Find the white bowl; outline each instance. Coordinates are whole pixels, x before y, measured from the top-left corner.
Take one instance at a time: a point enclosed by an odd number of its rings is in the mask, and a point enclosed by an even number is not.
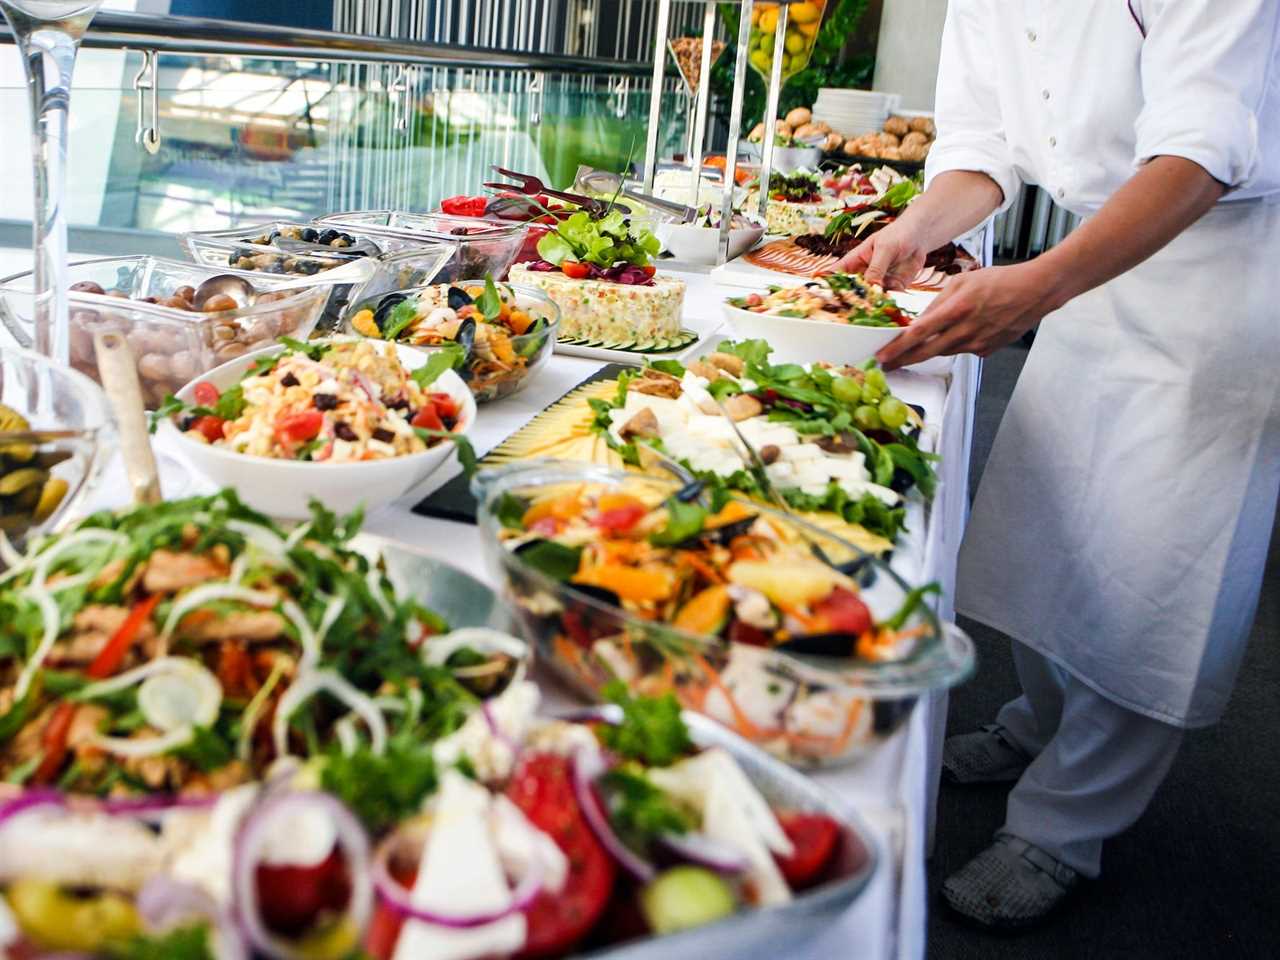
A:
[[[816,170],[824,157],[821,146],[788,147],[775,146],[772,169],[777,173],[790,174],[800,170]],[[754,159],[762,160],[763,149],[761,143],[749,142],[743,145],[744,152]]]
[[[679,262],[716,265],[719,246],[720,228],[701,226],[697,224],[661,224],[657,231],[657,236],[664,246]],[[729,260],[735,259],[754,247],[764,235],[764,226],[754,225],[731,228],[729,242]]]
[[[836,364],[857,364],[870,357],[898,336],[906,328],[894,327],[873,327],[755,313],[725,303],[724,315],[736,339],[764,339],[772,346],[771,362],[804,364],[821,360]]]
[[[220,486],[234,487],[243,501],[253,508],[278,519],[297,520],[310,518],[309,502],[314,498],[339,514],[348,514],[361,505],[370,511],[392,502],[422,482],[453,455],[454,444],[446,441],[420,453],[387,459],[350,463],[319,463],[268,458],[241,453],[199,442],[187,437],[167,418],[161,427],[174,437],[178,451],[202,474]],[[236,384],[257,358],[284,349],[274,345],[225,363],[185,386],[176,396],[188,403],[192,402],[196,383],[209,381],[221,391]],[[476,419],[476,403],[467,386],[454,371],[446,371],[431,386],[431,391],[448,393],[460,405],[457,433],[468,434]],[[431,353],[399,344],[395,345],[401,363],[411,371],[426,363]]]

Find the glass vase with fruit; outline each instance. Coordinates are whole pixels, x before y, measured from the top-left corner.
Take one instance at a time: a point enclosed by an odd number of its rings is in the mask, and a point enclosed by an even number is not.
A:
[[[812,57],[817,37],[829,0],[803,0],[788,5],[788,19],[785,35],[781,76],[784,84],[792,77],[807,67]],[[776,30],[781,4],[774,2],[763,2],[752,5],[749,60],[753,69],[768,83],[776,45]]]

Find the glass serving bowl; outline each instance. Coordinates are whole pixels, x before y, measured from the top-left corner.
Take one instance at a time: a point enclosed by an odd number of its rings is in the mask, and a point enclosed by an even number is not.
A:
[[[330,284],[296,287],[297,279],[145,256],[127,256],[91,260],[68,265],[69,284],[92,283],[106,291],[102,294],[73,289],[69,294],[70,310],[71,365],[98,380],[92,335],[99,329],[124,332],[137,359],[144,400],[152,409],[187,382],[223,363],[272,343],[282,334],[305,340],[315,327],[329,298]],[[195,312],[142,299],[169,300],[181,287],[198,287],[205,279],[222,274],[233,274],[250,282],[261,296],[253,305],[212,313]],[[31,342],[34,313],[32,272],[25,272],[0,279],[0,319],[24,347]],[[275,290],[287,284],[290,290]]]
[[[457,244],[457,252],[436,277],[437,281],[450,282],[469,277],[489,275],[502,279],[524,244],[530,225],[518,222],[505,223],[438,213],[410,213],[401,211],[381,210],[334,213],[318,219],[314,224],[346,230],[354,230],[375,240],[387,251],[400,251],[426,242],[445,242]]]
[[[352,246],[335,248],[290,238],[285,231],[323,235],[323,231],[306,224],[276,222],[237,229],[187,233],[183,239],[189,255],[197,262],[208,266],[292,276],[311,276],[361,261],[368,269],[351,284],[333,284],[323,313],[317,325],[317,334],[337,333],[344,311],[351,302],[379,294],[430,283],[457,251],[456,243],[426,242],[398,252],[386,253],[370,238],[343,233],[343,237],[352,242]]]
[[[0,352],[0,527],[11,543],[20,545],[29,537],[56,530],[63,518],[69,516],[94,483],[107,456],[110,415],[104,391],[84,374],[25,350],[7,348]]]
[[[459,372],[467,382],[477,402],[482,403],[513,395],[523,389],[548,362],[553,352],[560,320],[559,308],[546,293],[533,287],[498,283],[503,303],[522,310],[535,320],[545,321],[538,330],[520,335],[508,334],[500,330],[500,335],[491,337],[472,324],[471,331],[479,335],[473,337],[465,365]],[[432,308],[449,306],[450,291],[463,291],[474,301],[486,283],[481,279],[419,286],[363,299],[347,312],[344,332],[361,336],[373,336],[368,324],[371,320],[380,332],[384,328],[392,311],[401,302],[414,299],[421,304],[419,315],[426,317]],[[437,348],[464,340],[446,326],[444,337],[438,330],[414,323],[404,328],[396,338],[398,342],[425,349]],[[357,325],[355,319],[365,309],[372,314]]]
[[[781,78],[783,85],[793,76],[807,67],[812,57],[818,33],[826,11],[827,0],[804,0],[789,4]],[[751,13],[752,23],[749,44],[749,63],[764,80],[767,88],[773,59],[779,4],[774,1],[754,4]]]
[[[616,679],[643,693],[673,692],[685,707],[707,714],[785,761],[801,766],[823,766],[854,762],[893,734],[905,722],[921,693],[958,684],[973,671],[973,644],[956,626],[941,624],[927,604],[920,604],[902,626],[903,635],[916,635],[889,660],[863,660],[852,655],[822,656],[731,641],[717,634],[698,634],[628,612],[597,587],[584,588],[554,579],[524,561],[503,522],[524,505],[588,488],[628,493],[655,504],[682,491],[681,485],[664,479],[612,471],[607,468],[550,461],[534,461],[479,473],[473,483],[486,559],[540,656],[580,693],[597,701],[605,684]],[[856,562],[860,597],[878,624],[898,610],[911,589],[889,566],[830,534],[756,502],[733,497],[798,546],[816,542],[834,563]]]

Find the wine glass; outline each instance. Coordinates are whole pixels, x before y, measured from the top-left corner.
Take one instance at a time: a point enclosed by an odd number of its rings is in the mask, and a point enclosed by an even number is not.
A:
[[[68,118],[71,81],[79,43],[103,0],[0,0],[0,7],[9,23],[25,68],[31,107],[34,190],[33,229],[36,302],[35,351],[63,364],[69,363],[69,328],[66,284],[67,254],[67,226],[65,212]]]

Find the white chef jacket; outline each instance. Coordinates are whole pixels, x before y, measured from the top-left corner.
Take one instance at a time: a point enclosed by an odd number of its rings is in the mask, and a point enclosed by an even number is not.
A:
[[[1191,159],[1230,189],[1224,202],[1280,193],[1280,67],[1278,53],[1280,0],[949,0],[939,69],[936,102],[938,136],[926,162],[928,179],[950,169],[984,172],[1002,188],[1005,207],[1015,200],[1021,181],[1041,185],[1062,207],[1084,216],[1096,211],[1147,159],[1163,154]]]

